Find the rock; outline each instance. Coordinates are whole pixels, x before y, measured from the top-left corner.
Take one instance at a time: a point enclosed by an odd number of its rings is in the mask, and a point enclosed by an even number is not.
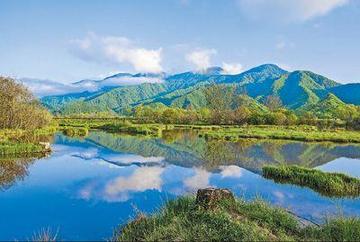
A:
[[[235,199],[233,194],[230,190],[226,189],[206,188],[204,189],[199,189],[197,192],[196,200],[196,204],[197,204],[206,209],[212,209],[217,207],[221,201],[226,201],[235,202]]]
[[[48,142],[39,142],[39,144],[43,146],[45,151],[50,151],[51,149],[50,143]]]

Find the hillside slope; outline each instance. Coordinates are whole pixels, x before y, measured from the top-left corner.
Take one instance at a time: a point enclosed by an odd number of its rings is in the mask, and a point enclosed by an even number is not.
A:
[[[288,72],[272,64],[266,64],[248,70],[242,73],[235,75],[225,75],[220,67],[212,67],[201,73],[193,72],[186,72],[168,76],[164,73],[160,74],[154,74],[132,75],[131,78],[149,78],[149,82],[154,80],[150,78],[162,78],[164,79],[158,83],[144,83],[135,85],[123,85],[116,87],[104,87],[100,90],[96,92],[87,92],[54,96],[50,96],[42,98],[44,105],[54,112],[58,112],[62,114],[68,114],[80,112],[111,111],[122,113],[127,109],[141,104],[146,105],[165,106],[185,108],[190,107],[197,109],[207,107],[207,103],[205,95],[205,91],[208,85],[229,85],[235,87],[238,95],[246,93],[250,97],[259,102],[259,104],[264,103],[267,97],[271,95],[279,97],[285,107],[294,110],[303,110],[322,101],[331,93],[335,95],[342,101],[349,104],[360,105],[360,84],[352,84],[342,85],[328,78],[309,71],[300,71]],[[118,77],[115,75],[104,80]]]

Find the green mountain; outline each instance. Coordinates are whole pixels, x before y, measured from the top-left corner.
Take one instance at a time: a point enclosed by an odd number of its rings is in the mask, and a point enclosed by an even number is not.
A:
[[[253,106],[263,107],[261,103],[264,103],[267,97],[271,95],[279,97],[285,107],[295,110],[304,110],[312,105],[322,106],[322,101],[327,99],[328,94],[332,93],[345,103],[359,105],[360,103],[360,84],[352,84],[342,85],[332,80],[325,77],[309,71],[300,71],[288,72],[272,64],[265,64],[236,75],[231,75],[223,74],[223,70],[218,67],[210,68],[203,72],[187,72],[168,76],[164,73],[160,74],[163,79],[162,83],[144,83],[142,84],[105,87],[96,92],[86,92],[54,96],[42,97],[42,103],[52,111],[64,114],[69,114],[82,112],[111,111],[119,113],[123,113],[126,109],[134,107],[138,105],[165,106],[185,108],[191,107],[196,109],[206,107],[208,104],[206,100],[205,94],[210,85],[220,85],[235,88],[235,95],[247,94],[252,99],[250,99]],[[138,75],[132,75],[133,78]]]
[[[338,118],[342,119],[342,118],[351,116],[351,115],[356,113],[359,108],[354,105],[350,104],[347,104],[342,101],[336,96],[335,95],[330,93],[326,98],[314,104],[309,104],[303,107],[302,110],[311,112],[317,116],[323,118]]]
[[[360,105],[360,83],[355,83],[351,84],[347,84],[334,87],[328,90],[332,93],[338,97],[344,102],[350,104]]]
[[[282,102],[287,108],[294,109],[300,108],[304,105],[312,104],[317,102],[324,98],[328,92],[327,89],[340,85],[336,82],[325,77],[314,73],[309,71],[296,71],[283,75],[279,79],[275,80],[271,88],[271,95],[279,96]]]

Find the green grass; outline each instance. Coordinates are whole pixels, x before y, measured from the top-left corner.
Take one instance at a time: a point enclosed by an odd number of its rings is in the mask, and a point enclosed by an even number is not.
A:
[[[32,154],[48,152],[45,148],[46,147],[38,142],[44,141],[48,141],[49,137],[53,135],[57,129],[54,125],[40,129],[31,130],[9,129],[4,129],[0,130],[0,155],[8,155],[21,154],[25,155]]]
[[[62,127],[63,133],[64,135],[72,137],[78,136],[76,137],[82,137],[87,136],[89,132],[87,128],[81,127],[77,128],[71,127],[64,127],[63,129]]]
[[[360,220],[353,218],[339,218],[330,220],[320,227],[310,225],[304,228],[300,224],[297,218],[281,208],[273,207],[260,200],[255,200],[251,202],[246,202],[242,200],[238,200],[234,202],[224,202],[215,209],[210,210],[206,210],[196,205],[194,197],[184,197],[169,202],[155,214],[148,216],[141,214],[134,220],[117,230],[116,230],[112,240],[119,241],[132,241],[136,240],[151,241],[260,241],[313,241],[317,240],[330,241],[342,241],[346,239],[355,241],[360,239]]]
[[[320,227],[308,227],[301,231],[301,236],[305,238],[312,238],[313,240],[324,241],[360,241],[360,218],[346,218],[340,217],[338,218],[328,220],[325,224]]]
[[[217,241],[230,240],[242,240],[251,241],[258,240],[262,241],[275,240],[294,240],[292,235],[297,229],[296,222],[291,216],[280,210],[275,208],[270,208],[264,205],[259,201],[247,204],[245,202],[239,201],[230,205],[225,203],[217,210],[211,211],[207,211],[197,206],[193,197],[185,197],[170,202],[162,209],[157,213],[152,216],[146,218],[141,216],[121,229],[121,232],[117,232],[114,237],[114,240],[125,241],[137,240],[158,241],[206,241],[213,240]],[[254,208],[258,209],[258,214],[253,213]],[[285,226],[280,226],[285,223]]]
[[[61,129],[70,129],[72,128],[77,129],[84,128],[97,129],[112,132],[124,133],[140,135],[152,136],[159,137],[162,135],[162,131],[165,130],[173,129],[175,125],[155,124],[141,124],[131,123],[130,119],[120,118],[101,118],[97,119],[93,118],[92,119],[86,118],[59,118],[58,121]],[[72,133],[72,131],[69,132]]]
[[[310,142],[321,142],[323,141],[341,143],[360,143],[360,132],[341,129],[332,129],[322,130],[315,126],[304,125],[296,126],[255,125],[242,126],[230,125],[182,125],[176,124],[172,125],[156,124],[144,124],[132,123],[134,120],[123,118],[101,118],[97,119],[83,118],[73,119],[75,118],[58,118],[57,120],[59,123],[60,127],[83,127],[91,129],[100,129],[115,132],[126,132],[132,134],[139,134],[157,136],[161,136],[161,130],[172,129],[190,129],[199,131],[199,135],[208,139],[218,139],[232,141],[237,141],[245,138],[268,139],[273,139],[292,140]]]
[[[40,145],[41,144],[23,143],[12,143],[8,142],[10,143],[0,143],[0,155],[4,155],[19,154],[25,154],[38,153],[47,152],[44,150],[44,146]]]
[[[204,137],[208,139],[219,139],[231,141],[237,141],[244,138],[271,139],[275,139],[292,140],[310,142],[320,142],[324,141],[340,143],[360,143],[360,132],[356,131],[351,131],[340,129],[319,130],[317,127],[304,125],[305,126],[268,126],[264,125],[260,126],[256,126],[250,125],[251,126],[237,127],[230,127],[207,131],[202,131],[199,135]]]
[[[153,136],[158,137],[162,135],[162,131],[171,127],[170,125],[161,125],[153,124],[155,125],[147,124],[148,125],[142,124],[109,124],[99,127],[99,129],[112,132],[119,132],[131,134],[137,134],[149,136]]]
[[[263,170],[263,176],[266,178],[272,179],[277,182],[293,184],[308,187],[321,194],[326,196],[335,197],[355,197],[360,196],[360,179],[350,177],[344,174],[338,173],[329,173],[323,172],[319,170],[301,167],[296,165],[292,166],[286,165],[275,166],[269,165],[271,166],[264,166],[262,170]]]

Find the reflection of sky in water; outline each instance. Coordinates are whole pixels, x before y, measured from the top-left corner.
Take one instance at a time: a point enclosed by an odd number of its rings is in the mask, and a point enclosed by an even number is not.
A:
[[[85,141],[74,141],[58,140],[51,157],[39,160],[29,169],[29,176],[4,192],[0,192],[0,240],[26,239],[31,238],[33,232],[48,227],[59,230],[59,234],[65,239],[105,239],[111,236],[113,228],[126,221],[135,214],[134,208],[147,212],[151,212],[158,208],[167,200],[183,194],[192,194],[199,188],[210,186],[229,188],[238,196],[247,199],[253,199],[258,196],[275,204],[292,210],[298,214],[314,220],[319,221],[329,213],[336,213],[340,206],[345,214],[360,215],[360,201],[347,199],[332,199],[321,196],[312,190],[291,185],[281,185],[265,179],[259,175],[235,165],[220,165],[216,170],[207,170],[201,167],[194,168],[179,166],[170,163],[162,156],[143,157],[137,154],[119,153]],[[339,158],[318,168],[328,171],[339,171],[359,176],[360,161],[355,159]]]
[[[360,178],[360,163],[359,159],[355,159],[343,158],[343,157],[334,160],[319,167],[317,168],[327,172],[339,172]]]

